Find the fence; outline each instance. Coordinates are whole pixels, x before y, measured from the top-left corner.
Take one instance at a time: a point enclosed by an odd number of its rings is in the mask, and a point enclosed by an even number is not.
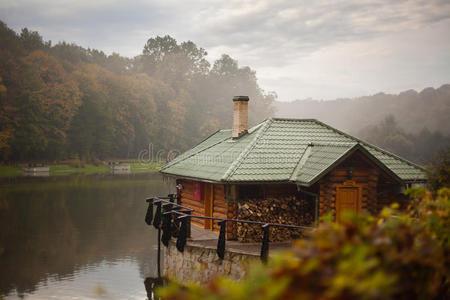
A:
[[[272,223],[245,220],[202,216],[195,216],[191,213],[195,210],[188,207],[182,206],[174,201],[178,199],[176,194],[170,194],[166,197],[154,197],[146,199],[149,204],[145,218],[145,222],[149,225],[153,225],[158,231],[158,263],[160,259],[160,243],[167,247],[171,238],[177,237],[176,246],[178,251],[183,252],[188,237],[190,237],[191,227],[191,218],[205,219],[210,220],[217,221],[220,227],[217,248],[217,254],[220,259],[224,258],[226,242],[226,222],[243,223],[261,225],[263,237],[261,245],[260,257],[263,263],[267,262],[269,251],[270,236],[269,227],[278,227],[296,229],[308,229],[312,227]],[[156,210],[154,213],[154,206],[156,206]]]

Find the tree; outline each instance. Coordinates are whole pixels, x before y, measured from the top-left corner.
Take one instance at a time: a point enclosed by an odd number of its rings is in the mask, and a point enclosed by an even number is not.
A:
[[[260,121],[271,114],[272,94],[267,94],[259,88],[255,72],[248,67],[239,67],[237,62],[227,55],[217,61],[212,69],[206,58],[208,52],[191,41],[178,42],[168,35],[148,39],[141,55],[134,58],[123,57],[116,53],[109,55],[95,49],[87,49],[72,43],[61,42],[53,46],[36,32],[25,29],[19,35],[0,22],[0,76],[7,91],[0,96],[0,156],[4,161],[39,160],[55,160],[77,156],[87,160],[99,158],[118,157],[124,158],[135,157],[152,142],[156,150],[186,150],[218,128],[231,127],[232,97],[243,92],[251,97],[250,124]]]
[[[201,74],[205,75],[209,72],[210,64],[206,59],[207,53],[204,48],[198,48],[191,40],[186,42],[182,42],[180,46],[182,53],[190,60],[192,73],[197,74]]]
[[[450,146],[448,148],[438,153],[434,158],[428,168],[428,184],[431,190],[436,192],[441,188],[446,187],[450,187]]]
[[[31,31],[26,28],[23,28],[20,35],[20,40],[22,43],[24,48],[30,52],[36,50],[42,49],[42,48],[51,46],[51,42],[44,42],[42,36],[36,31]]]
[[[56,59],[46,54],[42,51],[34,51],[22,59],[20,90],[16,103],[18,109],[15,115],[16,129],[16,134],[12,142],[13,153],[16,158],[22,160],[28,157],[35,159],[57,159],[65,156],[67,131],[72,118],[80,104],[80,93],[77,84],[63,68]]]
[[[364,139],[382,148],[390,151],[398,155],[419,163],[426,163],[430,162],[433,156],[440,151],[450,146],[450,136],[446,136],[438,132],[432,132],[426,128],[424,128],[416,134],[407,133],[404,129],[399,126],[393,115],[387,115],[383,121],[376,125],[367,127],[361,131],[359,135]]]
[[[168,35],[162,37],[158,36],[155,38],[150,38],[144,46],[143,55],[150,57],[155,63],[161,62],[164,58],[167,55],[176,53],[180,51],[180,47],[175,39]]]

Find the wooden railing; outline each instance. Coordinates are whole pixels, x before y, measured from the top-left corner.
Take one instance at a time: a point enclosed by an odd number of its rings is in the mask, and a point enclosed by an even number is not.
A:
[[[175,203],[176,198],[176,194],[171,194],[166,197],[154,197],[146,199],[149,204],[145,220],[148,225],[153,225],[158,231],[158,249],[160,249],[160,242],[167,247],[171,238],[177,237],[176,246],[179,252],[183,252],[188,237],[190,237],[191,227],[190,220],[194,218],[210,220],[218,222],[220,228],[217,246],[217,253],[220,259],[224,258],[226,239],[226,223],[229,222],[261,225],[261,228],[263,236],[261,246],[260,257],[264,264],[267,260],[269,251],[270,236],[269,227],[277,227],[295,229],[309,229],[313,227],[254,221],[204,216],[192,215],[193,209]],[[153,211],[154,206],[156,206],[155,214]]]

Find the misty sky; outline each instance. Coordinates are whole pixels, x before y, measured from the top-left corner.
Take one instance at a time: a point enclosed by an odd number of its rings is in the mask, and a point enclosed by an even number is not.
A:
[[[140,54],[147,38],[169,34],[180,42],[190,40],[209,51],[208,59],[212,62],[223,53],[229,54],[243,65],[248,65],[257,72],[260,85],[265,91],[276,91],[282,101],[312,97],[316,99],[330,99],[374,94],[381,91],[395,93],[409,89],[421,89],[429,86],[438,87],[445,83],[450,83],[450,0],[399,1],[324,1],[320,0],[300,1],[229,1],[220,0],[198,1],[178,1],[60,0],[0,0],[0,19],[16,31],[24,27],[38,31],[48,40],[74,42],[84,47],[100,49],[109,54],[115,52],[131,57]]]

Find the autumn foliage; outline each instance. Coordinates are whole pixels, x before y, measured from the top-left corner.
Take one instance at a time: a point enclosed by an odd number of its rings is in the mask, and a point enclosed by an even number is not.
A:
[[[450,297],[450,190],[443,187],[435,198],[426,190],[410,190],[411,204],[405,212],[398,211],[396,205],[384,209],[377,217],[348,214],[340,225],[324,220],[310,240],[298,240],[293,248],[272,258],[267,266],[255,266],[250,275],[240,282],[234,282],[225,278],[217,278],[205,287],[190,285],[183,287],[173,284],[159,291],[164,299],[444,299]]]
[[[257,82],[255,72],[248,67],[239,67],[237,61],[225,54],[211,66],[206,58],[207,52],[190,41],[180,43],[169,36],[150,38],[144,46],[142,54],[132,58],[123,57],[115,53],[108,55],[100,51],[62,42],[55,45],[45,41],[37,32],[23,29],[19,35],[0,21],[0,162],[33,161],[52,161],[70,158],[90,160],[113,158],[135,158],[152,143],[155,151],[164,150],[166,155],[169,150],[184,151],[218,129],[231,127],[232,109],[232,96],[244,93],[251,97],[252,115],[249,123],[253,124],[268,117],[272,111],[271,104],[275,98],[274,94],[263,92]]]

